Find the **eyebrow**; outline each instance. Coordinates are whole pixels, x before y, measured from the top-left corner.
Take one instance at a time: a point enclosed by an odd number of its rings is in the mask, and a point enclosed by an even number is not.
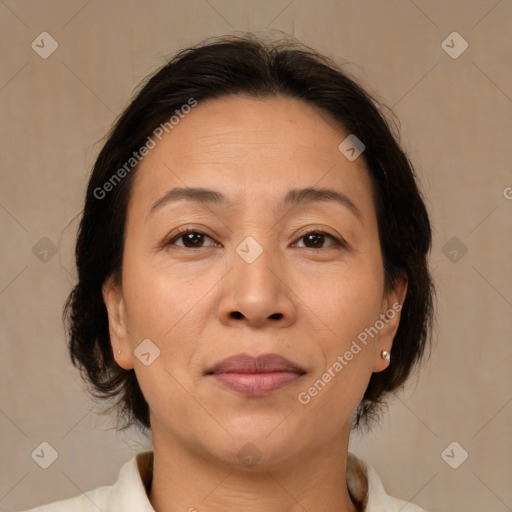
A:
[[[347,208],[362,222],[362,216],[361,212],[347,195],[332,189],[308,187],[300,189],[291,189],[286,195],[277,205],[277,210],[282,210],[288,207],[292,207],[320,202],[335,202]],[[182,200],[186,200],[226,207],[230,205],[228,197],[221,192],[210,189],[198,187],[196,188],[189,188],[177,187],[168,191],[153,203],[148,213],[148,217],[165,205]]]

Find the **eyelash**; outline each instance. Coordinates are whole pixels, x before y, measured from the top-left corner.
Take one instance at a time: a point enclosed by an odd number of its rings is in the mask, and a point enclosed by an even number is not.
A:
[[[316,251],[333,247],[345,247],[347,246],[346,242],[325,231],[312,229],[300,235],[298,241],[312,234],[321,235],[332,239],[334,243],[328,247],[323,247],[319,249],[307,247],[304,248],[314,250]],[[169,238],[165,239],[160,248],[164,248],[173,245],[175,241],[186,235],[191,233],[205,236],[213,240],[214,239],[205,233],[193,228],[182,228],[172,234]],[[177,246],[183,249],[188,249],[193,250],[202,249],[205,247],[191,247]]]

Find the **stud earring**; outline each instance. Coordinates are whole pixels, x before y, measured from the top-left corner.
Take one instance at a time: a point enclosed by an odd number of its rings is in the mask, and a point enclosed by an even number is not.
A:
[[[388,351],[384,350],[381,353],[381,357],[389,362],[390,360],[390,353]]]
[[[118,353],[119,354],[121,354],[121,350],[119,348]]]

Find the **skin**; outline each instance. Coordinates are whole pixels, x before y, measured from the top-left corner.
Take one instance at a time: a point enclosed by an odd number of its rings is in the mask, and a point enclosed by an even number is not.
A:
[[[384,370],[389,364],[380,353],[391,350],[400,315],[396,314],[306,406],[298,401],[298,393],[305,391],[350,347],[353,340],[395,304],[403,304],[407,284],[402,279],[393,290],[386,290],[371,183],[362,156],[350,162],[337,147],[348,134],[325,113],[299,100],[280,96],[261,99],[238,96],[200,102],[143,160],[136,174],[128,209],[121,284],[107,279],[102,292],[108,310],[111,341],[117,364],[126,369],[133,369],[149,406],[154,450],[154,476],[149,498],[156,512],[241,510],[246,511],[356,511],[346,486],[346,464],[352,412],[359,405],[372,373]],[[214,363],[243,352],[253,355],[276,353],[302,367],[307,373],[287,386],[264,397],[249,397],[236,393],[204,374]],[[314,187],[330,188],[348,196],[360,212],[360,219],[347,207],[334,202],[319,202],[276,210],[278,203],[291,188]],[[231,202],[228,207],[185,200],[167,204],[149,214],[152,204],[173,187],[206,187],[225,193]],[[133,353],[139,344],[148,337],[160,349],[160,356],[146,367]],[[235,250],[250,235],[264,250],[254,262],[248,264]],[[165,245],[179,227],[190,227],[206,235],[192,246],[185,235]],[[262,457],[250,468],[236,456],[250,442]],[[338,246],[330,236],[312,241],[305,233],[323,231],[347,244]]]

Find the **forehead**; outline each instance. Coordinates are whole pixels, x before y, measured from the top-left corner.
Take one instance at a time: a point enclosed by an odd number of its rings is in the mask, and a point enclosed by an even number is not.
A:
[[[216,154],[220,154],[224,160],[236,159],[246,150],[256,152],[264,146],[263,158],[274,150],[284,157],[282,145],[287,145],[290,151],[315,153],[316,158],[328,159],[332,157],[332,152],[347,135],[344,129],[327,113],[313,105],[297,99],[284,96],[273,96],[258,98],[240,95],[204,100],[181,120],[178,126],[174,127],[164,142],[159,144],[175,151],[176,157],[187,157],[191,160],[201,152],[206,152],[214,158]],[[147,159],[149,162],[156,152],[152,152]]]
[[[143,159],[137,171],[132,196],[136,194],[140,200],[138,204],[147,203],[151,198],[156,199],[164,192],[174,186],[184,187],[191,186],[219,189],[232,198],[281,199],[290,188],[321,186],[337,187],[338,191],[359,197],[359,201],[371,200],[371,185],[363,157],[350,162],[337,148],[348,134],[328,113],[298,99],[280,96],[257,98],[242,96],[230,96],[201,102],[187,114],[180,121]]]

